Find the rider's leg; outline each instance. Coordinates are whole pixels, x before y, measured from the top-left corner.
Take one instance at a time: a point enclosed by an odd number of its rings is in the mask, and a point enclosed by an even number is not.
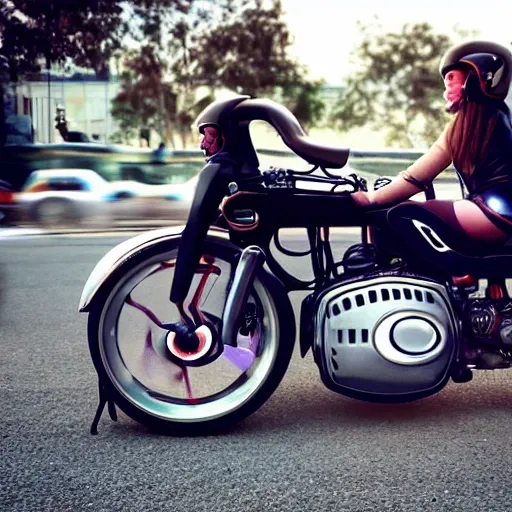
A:
[[[398,205],[390,210],[388,219],[398,219],[403,211],[410,215],[410,209],[408,206],[413,205],[417,208],[430,211],[440,219],[448,226],[463,236],[467,237],[469,243],[472,240],[486,243],[497,244],[504,243],[508,237],[506,233],[500,229],[482,212],[481,208],[471,201],[467,200],[449,201],[451,200],[429,200],[424,202],[408,201]]]
[[[416,207],[431,212],[451,229],[463,237],[469,244],[473,241],[479,242],[485,244],[501,244],[506,241],[509,235],[495,225],[484,213],[478,205],[468,200],[448,201],[450,200],[430,200],[423,202],[415,202]],[[402,211],[407,212],[408,209],[406,205],[414,203],[410,201],[403,203],[404,208],[399,205],[391,210],[388,218],[396,223],[396,219],[400,220],[402,215]],[[498,284],[502,287],[503,283],[501,280],[489,284]],[[405,215],[410,216],[410,211]]]
[[[422,203],[409,201],[391,209],[388,215],[388,221],[397,228],[407,233],[412,237],[416,234],[416,230],[411,230],[411,217],[420,220],[422,211],[428,211],[433,214],[451,231],[444,231],[445,242],[450,243],[450,233],[457,234],[459,238],[459,243],[465,244],[468,248],[472,245],[489,245],[489,251],[491,252],[504,243],[510,235],[496,226],[482,211],[479,206],[468,200],[453,201],[431,200]],[[489,279],[486,295],[491,304],[500,311],[501,319],[499,327],[502,339],[507,339],[507,343],[512,342],[512,304],[507,291],[505,279]],[[414,245],[414,239],[410,240]],[[488,301],[483,303],[489,305]]]
[[[475,203],[469,200],[460,200],[453,203],[454,212],[462,230],[472,238],[476,240],[499,243],[500,242],[505,242],[507,235],[493,223],[489,219]]]

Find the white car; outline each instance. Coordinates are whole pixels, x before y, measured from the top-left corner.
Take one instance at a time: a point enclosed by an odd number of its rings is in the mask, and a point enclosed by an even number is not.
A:
[[[37,170],[32,172],[20,192],[16,194],[16,200],[21,211],[22,218],[43,225],[61,225],[72,224],[93,219],[108,219],[110,215],[109,203],[114,199],[108,182],[92,170],[84,169],[53,169],[51,170]]]
[[[185,183],[153,185],[132,181],[121,181],[109,182],[94,171],[87,169],[53,169],[33,171],[24,185],[22,191],[16,194],[16,201],[21,213],[22,219],[46,226],[93,223],[102,225],[109,224],[116,220],[138,220],[142,218],[180,220],[186,219],[197,180],[197,176]]]

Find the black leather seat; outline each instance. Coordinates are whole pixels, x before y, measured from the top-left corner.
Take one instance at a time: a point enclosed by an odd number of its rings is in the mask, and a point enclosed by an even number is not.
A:
[[[470,275],[476,278],[497,277],[512,277],[512,243],[502,244],[496,244],[476,242],[452,228],[436,215],[429,211],[416,206],[412,205],[407,210],[402,206],[399,219],[393,219],[393,215],[388,215],[390,210],[379,210],[369,214],[382,226],[383,217],[387,217],[390,228],[394,230],[405,247],[407,253],[425,261],[453,276],[461,276]]]

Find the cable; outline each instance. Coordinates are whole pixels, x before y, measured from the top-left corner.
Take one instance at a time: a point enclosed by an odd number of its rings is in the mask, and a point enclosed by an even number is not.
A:
[[[276,246],[277,249],[284,254],[288,256],[295,257],[303,257],[308,255],[311,254],[312,250],[310,249],[306,251],[301,252],[297,251],[292,251],[283,247],[280,242],[279,237],[279,231],[275,231],[277,232],[274,235],[274,242]]]

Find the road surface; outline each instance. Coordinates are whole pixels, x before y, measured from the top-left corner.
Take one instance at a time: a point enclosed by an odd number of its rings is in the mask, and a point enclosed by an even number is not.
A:
[[[174,511],[178,512],[305,511],[505,511],[511,508],[512,449],[509,437],[512,423],[512,379],[509,371],[479,373],[470,384],[451,384],[438,395],[412,404],[390,406],[362,403],[338,395],[324,388],[310,353],[303,361],[296,352],[284,381],[267,404],[247,420],[223,435],[195,438],[176,438],[157,435],[122,415],[116,425],[104,415],[96,437],[88,433],[97,403],[96,380],[86,344],[86,316],[76,311],[83,283],[99,258],[127,235],[98,237],[47,236],[0,241],[0,408],[1,412],[0,501],[1,511]],[[336,244],[338,250],[355,241],[354,235],[341,235]],[[295,248],[302,243],[294,233],[284,239]],[[308,273],[307,264],[293,261],[296,271]],[[302,296],[294,293],[292,302],[297,310]]]

